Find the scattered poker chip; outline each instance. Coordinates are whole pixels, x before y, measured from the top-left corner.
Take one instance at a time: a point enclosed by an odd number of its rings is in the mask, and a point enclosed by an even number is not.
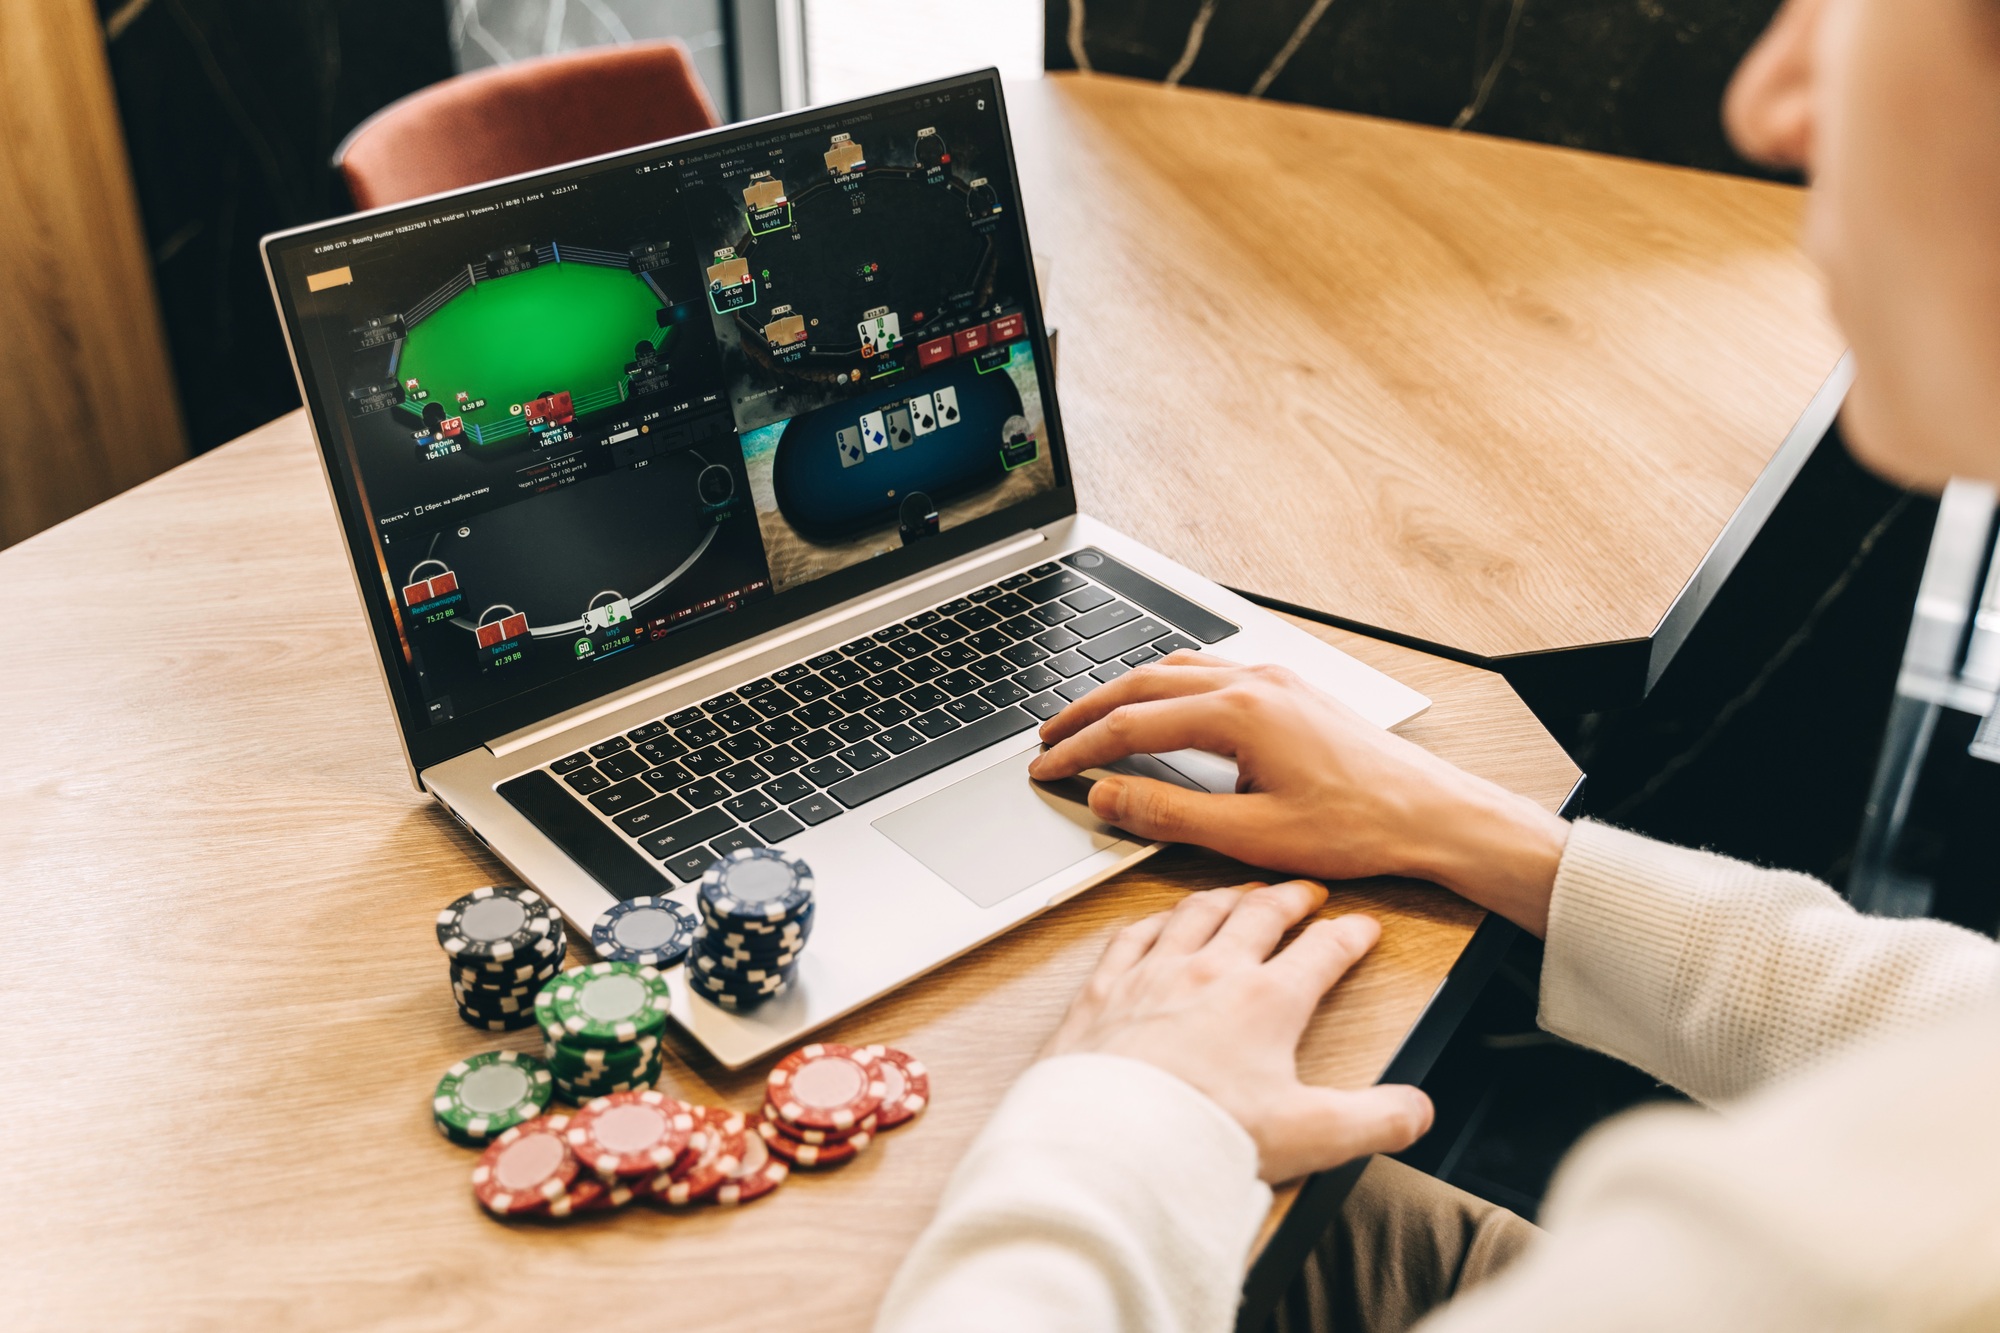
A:
[[[671,1170],[657,1176],[647,1187],[648,1197],[675,1207],[705,1200],[735,1176],[747,1151],[746,1137],[756,1137],[744,1115],[715,1107],[694,1108],[698,1134],[702,1136],[701,1148]]]
[[[909,1122],[922,1112],[928,1104],[930,1090],[928,1072],[922,1062],[895,1048],[877,1045],[862,1048],[863,1053],[873,1057],[881,1068],[885,1090],[881,1107],[877,1114],[878,1131],[889,1130]]]
[[[608,1201],[614,1184],[590,1173],[579,1173],[566,1190],[545,1202],[539,1210],[529,1210],[530,1217],[539,1214],[558,1219],[596,1210],[601,1206],[618,1206]]]
[[[565,1137],[569,1116],[543,1116],[503,1132],[486,1148],[472,1174],[475,1197],[489,1211],[502,1217],[536,1210],[567,1191],[581,1168]]]
[[[694,915],[665,897],[644,896],[616,903],[591,927],[591,943],[601,959],[664,968],[680,961],[690,949],[698,923]]]
[[[762,1123],[760,1117],[749,1117],[746,1123],[748,1131],[744,1136],[744,1152],[737,1166],[709,1197],[711,1202],[725,1206],[738,1206],[768,1195],[785,1182],[790,1167],[768,1149],[758,1127]]]
[[[655,1090],[618,1093],[591,1101],[571,1119],[566,1136],[572,1152],[599,1174],[608,1177],[651,1177],[671,1167],[689,1147],[696,1119],[686,1104]]]
[[[663,1030],[670,1007],[670,990],[664,977],[655,969],[624,962],[600,962],[566,972],[546,985],[536,996],[535,1016],[546,1034],[575,1046],[618,1045]]]
[[[549,955],[556,941],[553,932],[560,930],[557,915],[547,901],[532,890],[513,886],[486,886],[461,897],[437,914],[436,933],[440,944],[453,959],[476,964],[506,964],[518,958]]]
[[[767,1101],[762,1114],[772,1129],[796,1143],[819,1146],[837,1143],[856,1134],[872,1134],[877,1131],[879,1113],[863,1117],[848,1131],[808,1129],[789,1124],[780,1117],[775,1109]]]
[[[769,1120],[759,1120],[758,1134],[770,1152],[796,1166],[812,1169],[832,1167],[845,1163],[866,1149],[872,1141],[872,1134],[859,1131],[846,1138],[822,1145],[802,1143],[782,1133]]]
[[[739,848],[712,865],[699,882],[699,900],[702,910],[714,924],[731,927],[744,922],[771,924],[782,923],[812,902],[814,885],[810,869],[803,860],[775,848]]]
[[[767,1078],[767,1100],[782,1121],[800,1128],[845,1131],[878,1110],[886,1091],[879,1062],[854,1048],[837,1043],[811,1043],[788,1055],[776,1064]]]
[[[437,1085],[432,1102],[434,1118],[450,1137],[480,1142],[539,1116],[547,1108],[552,1092],[552,1076],[546,1064],[532,1056],[512,1051],[494,1051],[477,1055],[451,1065]]]

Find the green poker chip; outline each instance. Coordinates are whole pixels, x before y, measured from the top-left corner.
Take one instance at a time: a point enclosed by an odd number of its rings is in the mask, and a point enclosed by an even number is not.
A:
[[[432,1104],[434,1117],[442,1133],[458,1142],[479,1143],[540,1115],[548,1106],[553,1090],[553,1076],[547,1064],[534,1056],[512,1051],[491,1051],[451,1065],[437,1085]]]
[[[545,1043],[545,1054],[552,1071],[558,1078],[593,1077],[604,1073],[629,1071],[658,1054],[658,1039],[647,1037],[630,1047],[606,1048],[575,1047],[562,1043]]]
[[[550,981],[535,998],[535,1017],[549,1041],[582,1048],[608,1048],[628,1045],[645,1036],[657,1036],[664,1030],[672,999],[667,981],[656,968],[631,963],[608,961],[573,969]]]

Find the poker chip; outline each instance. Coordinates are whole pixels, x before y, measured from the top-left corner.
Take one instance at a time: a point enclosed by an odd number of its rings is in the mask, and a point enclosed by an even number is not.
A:
[[[481,1053],[451,1066],[437,1084],[433,1099],[433,1116],[449,1137],[480,1142],[539,1116],[547,1108],[552,1094],[552,1076],[548,1067],[535,1057],[510,1050]]]
[[[862,1048],[863,1054],[873,1057],[881,1069],[885,1091],[881,1106],[877,1114],[877,1131],[886,1131],[907,1123],[921,1113],[928,1104],[930,1089],[928,1073],[922,1062],[895,1048],[877,1045]]]
[[[672,1166],[689,1147],[696,1120],[686,1104],[657,1091],[650,1090],[619,1093],[592,1100],[572,1118],[566,1135],[573,1153],[599,1174],[608,1177],[650,1177]]]
[[[606,1202],[614,1184],[590,1173],[579,1173],[566,1190],[545,1202],[539,1210],[531,1210],[527,1215],[542,1214],[552,1218],[563,1219],[578,1213],[593,1211]]]
[[[668,1172],[656,1176],[647,1187],[647,1197],[672,1206],[682,1206],[708,1198],[736,1173],[747,1151],[746,1136],[755,1137],[745,1116],[722,1108],[694,1107],[701,1146]]]
[[[615,903],[591,928],[592,946],[602,960],[664,968],[680,961],[690,949],[698,923],[694,915],[665,897],[646,896]]]
[[[879,1062],[854,1048],[837,1043],[811,1043],[784,1057],[767,1077],[767,1100],[781,1121],[807,1129],[846,1131],[879,1109],[886,1091]]]
[[[817,1145],[800,1142],[782,1133],[769,1120],[760,1120],[757,1133],[771,1153],[796,1166],[814,1169],[836,1166],[845,1163],[866,1149],[873,1140],[869,1132],[857,1132],[846,1138],[822,1145]]]
[[[601,962],[568,971],[551,981],[536,995],[535,1016],[546,1034],[576,1046],[617,1045],[663,1031],[670,1007],[670,990],[664,977],[655,969],[625,962]]]
[[[782,924],[813,901],[813,878],[809,867],[798,857],[774,848],[754,847],[736,849],[710,867],[700,882],[699,896],[702,912],[715,924],[728,927],[741,923]]]
[[[781,974],[785,969],[792,968],[799,956],[795,953],[779,953],[766,958],[756,957],[745,958],[733,955],[701,954],[693,961],[698,972],[727,980],[758,982]]]
[[[796,913],[782,921],[751,920],[732,922],[719,919],[697,898],[698,929],[706,939],[710,947],[762,951],[799,945],[809,936],[816,916],[816,905],[810,902]]]
[[[577,1177],[580,1165],[565,1139],[569,1117],[558,1115],[537,1118],[503,1132],[486,1148],[472,1174],[475,1198],[490,1212],[500,1216],[512,1216],[538,1209],[566,1192]]]
[[[532,1012],[508,1015],[492,1015],[460,1004],[457,1008],[460,1018],[473,1027],[492,1032],[501,1032],[519,1030],[530,1025],[533,1019]]]
[[[476,964],[506,964],[518,958],[549,955],[552,932],[560,929],[555,911],[538,893],[518,886],[487,886],[460,897],[438,914],[435,927],[439,943],[452,958]]]
[[[764,1119],[779,1133],[796,1143],[820,1146],[839,1142],[857,1133],[873,1134],[878,1128],[879,1113],[863,1117],[848,1131],[808,1129],[785,1122],[767,1101],[763,1111]]]
[[[762,1122],[760,1117],[750,1117],[746,1123],[749,1132],[745,1132],[743,1154],[734,1171],[728,1174],[709,1198],[711,1202],[724,1206],[738,1206],[768,1195],[784,1183],[789,1174],[788,1164],[771,1153],[758,1129]]]

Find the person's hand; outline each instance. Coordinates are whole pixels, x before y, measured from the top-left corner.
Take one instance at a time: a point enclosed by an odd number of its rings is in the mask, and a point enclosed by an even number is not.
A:
[[[1257,1145],[1263,1178],[1274,1184],[1367,1155],[1406,1148],[1429,1128],[1433,1110],[1427,1097],[1414,1087],[1387,1085],[1351,1091],[1306,1086],[1298,1079],[1295,1050],[1319,1000],[1378,940],[1381,928],[1372,918],[1352,915],[1316,921],[1280,952],[1273,953],[1286,932],[1324,903],[1327,891],[1317,884],[1298,882],[1192,894],[1171,910],[1134,923],[1115,938],[1044,1051],[1045,1055],[1091,1052],[1124,1056],[1156,1065],[1204,1093],[1241,1124]]]
[[[1235,759],[1240,773],[1237,795],[1195,792],[1151,779],[1116,775],[1095,782],[1088,801],[1096,816],[1141,838],[1199,844],[1255,866],[1324,878],[1401,875],[1439,882],[1543,936],[1555,874],[1569,826],[1531,801],[1465,773],[1420,747],[1372,724],[1283,668],[1240,665],[1184,650],[1103,685],[1071,704],[1041,728],[1046,750],[1028,770],[1037,780],[1056,781],[1138,754],[1196,749]]]

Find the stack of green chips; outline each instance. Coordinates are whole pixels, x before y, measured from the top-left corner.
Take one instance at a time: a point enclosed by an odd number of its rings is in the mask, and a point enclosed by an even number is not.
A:
[[[670,1006],[670,991],[665,977],[654,967],[624,962],[602,962],[570,970],[547,982],[535,999],[535,1009],[556,1094],[577,1105],[608,1093],[638,1090],[654,1085],[662,1070],[662,1039]]]
[[[537,1117],[548,1107],[553,1090],[551,1070],[541,1059],[515,1051],[490,1051],[451,1065],[437,1086],[432,1103],[435,1125],[445,1137],[466,1147],[481,1147],[505,1131]]]

